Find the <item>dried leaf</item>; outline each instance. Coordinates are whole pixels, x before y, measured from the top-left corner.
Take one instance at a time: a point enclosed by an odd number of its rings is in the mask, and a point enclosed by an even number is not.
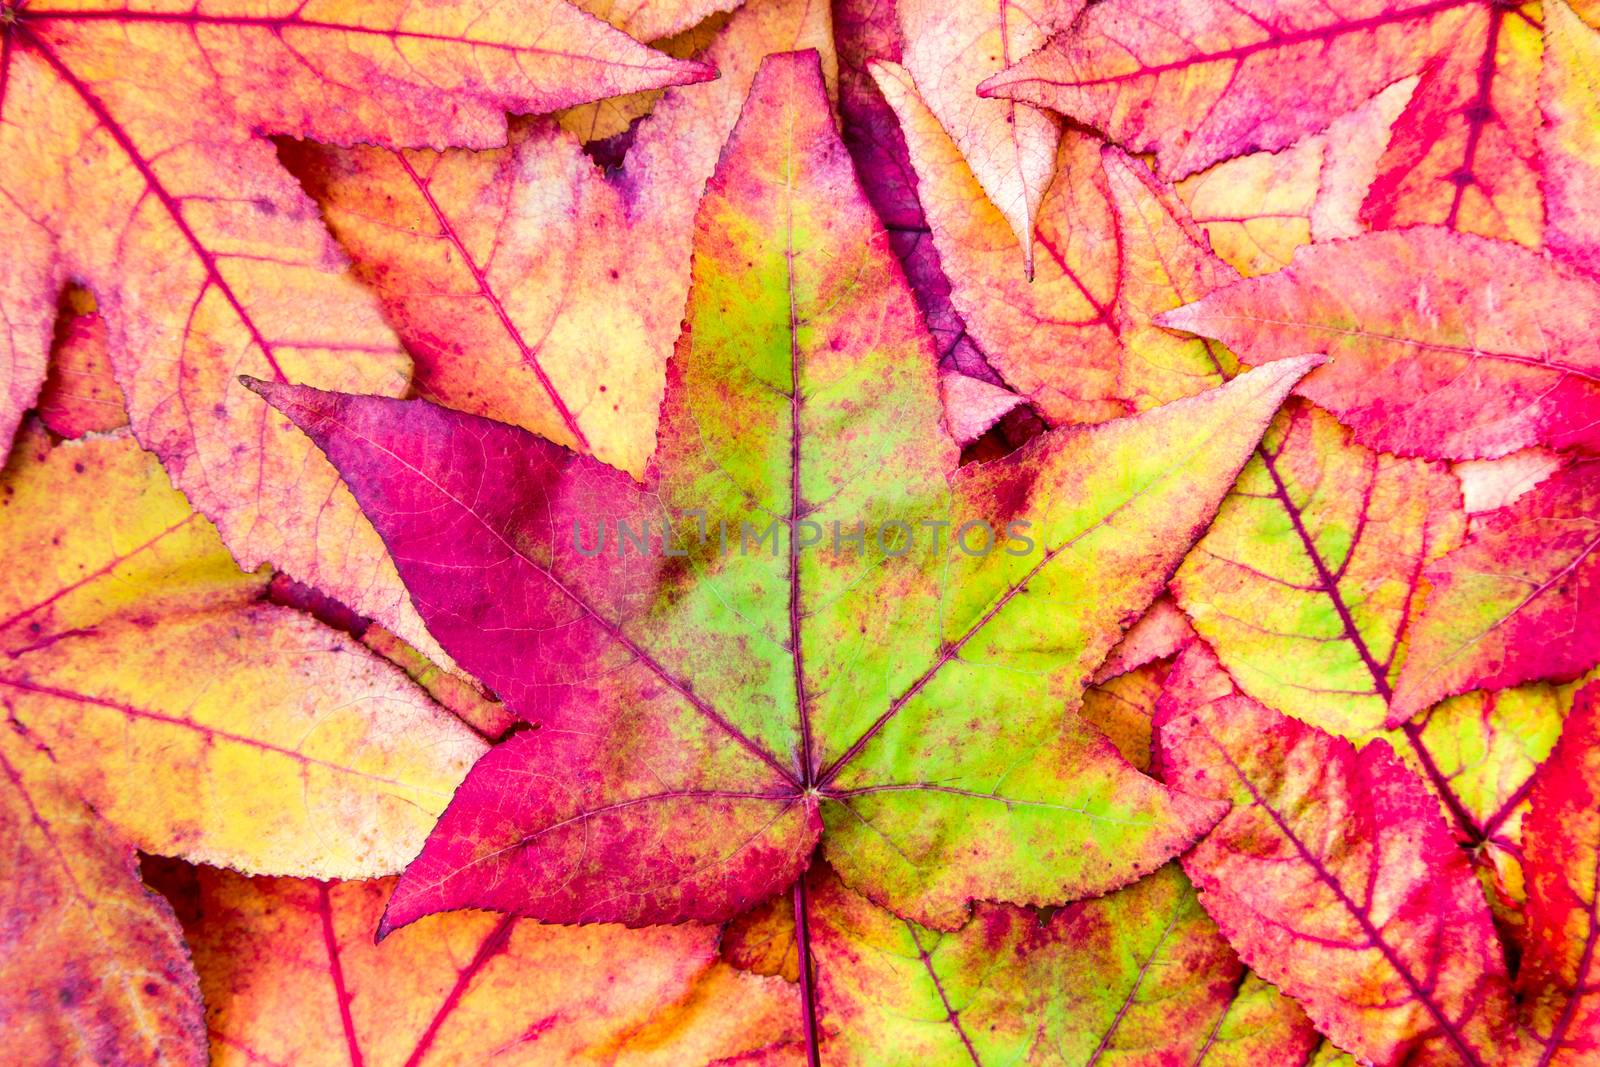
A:
[[[1162,690],[1169,663],[1157,660],[1095,685],[1084,692],[1081,715],[1108,737],[1122,757],[1138,770],[1150,773],[1152,761],[1152,725],[1156,703]]]
[[[1100,130],[1130,152],[1155,151],[1163,177],[1180,180],[1224,159],[1261,149],[1275,151],[1325,126],[1384,88],[1410,75],[1423,76],[1395,129],[1363,213],[1377,226],[1429,223],[1538,246],[1544,211],[1536,172],[1538,119],[1536,107],[1540,44],[1539,6],[1471,0],[1293,0],[1259,12],[1222,0],[1110,0],[1092,7],[1050,46],[982,84],[979,95],[1002,96],[1054,109]]]
[[[896,9],[906,45],[902,60],[927,105],[955,143],[990,204],[1005,218],[1022,252],[1024,274],[1033,275],[1033,231],[1043,198],[1054,174],[1061,127],[1057,117],[1010,100],[983,100],[975,92],[978,83],[1043,45],[1058,19],[1064,24],[1077,13],[1077,0],[1056,11],[1044,2],[1036,8],[1006,0],[897,0]]]
[[[744,0],[573,0],[576,6],[608,23],[637,40],[654,42],[682,33],[701,23],[714,14],[734,11]]]
[[[1254,981],[1244,1003],[1237,998],[1244,971],[1176,866],[1166,866],[1131,887],[1042,916],[1013,906],[980,905],[969,924],[954,934],[927,929],[880,909],[831,878],[814,878],[812,923],[827,1064],[882,1064],[886,1048],[900,1061],[925,1063],[1218,1064],[1241,1062],[1292,1064],[1304,1062],[1316,1035],[1295,1005]],[[1246,1014],[1260,1028],[1237,1032]]]
[[[1560,454],[1541,448],[1530,448],[1493,460],[1469,460],[1455,464],[1453,470],[1461,484],[1464,510],[1472,517],[1508,506],[1560,469],[1564,462]]]
[[[542,111],[628,90],[706,79],[710,69],[659,55],[559,0],[451,0],[419,7],[401,0],[226,2],[181,10],[149,0],[124,5],[39,3],[6,10],[0,164],[4,219],[15,264],[0,294],[14,371],[0,415],[0,437],[9,442],[19,413],[37,390],[57,296],[69,277],[91,287],[107,321],[112,365],[139,440],[155,452],[248,569],[269,560],[424,646],[431,645],[374,533],[315,451],[237,386],[238,373],[397,396],[407,388],[411,366],[371,296],[350,279],[313,206],[278,165],[263,133],[335,142],[488,147],[504,140],[504,111]]]
[[[950,300],[994,368],[1053,423],[1098,423],[1130,412],[1119,388],[1119,346],[1116,332],[1117,256],[1115,221],[1099,160],[1099,144],[1090,136],[1069,130],[1063,135],[1055,165],[1056,177],[1039,210],[1035,238],[1039,252],[1030,281],[1016,266],[1017,244],[1010,226],[984,193],[957,146],[919,96],[908,72],[892,63],[870,64],[878,86],[897,116],[916,172],[921,199],[944,272],[950,283]]]
[[[1094,676],[1097,685],[1156,660],[1173,657],[1195,636],[1187,617],[1170,598],[1163,596],[1154,602],[1141,618],[1129,628]]]
[[[625,154],[627,134],[634,123],[650,114],[665,92],[660,89],[652,89],[594,101],[556,112],[553,117],[557,123],[584,143],[595,160],[609,167],[612,158],[604,151],[609,147],[620,148]],[[694,0],[690,3],[667,5],[660,14],[670,14],[672,21],[698,14],[699,8],[724,7],[726,11],[706,11],[706,16],[668,36],[652,39],[629,27],[635,16],[657,21],[656,5],[646,5],[631,12],[619,11],[607,0],[593,0],[592,8],[606,8],[614,25],[638,39],[651,40],[651,47],[675,58],[687,59],[702,54],[728,23],[728,12],[740,6],[741,0]]]
[[[900,261],[934,340],[941,369],[948,375],[960,375],[1011,393],[1010,387],[990,364],[951,302],[951,285],[940,264],[917,192],[917,181],[898,122],[869,69],[876,60],[899,62],[904,56],[894,0],[839,0],[833,5],[834,35],[839,52],[841,135],[861,177],[864,192],[889,233],[891,247]],[[960,442],[958,428],[976,425],[972,414],[947,405],[947,421]],[[963,394],[958,389],[948,400]]]
[[[171,907],[141,884],[133,851],[60,779],[52,753],[13,721],[0,730],[0,830],[7,840],[0,872],[6,891],[5,921],[0,927],[0,1024],[5,1033],[9,1059],[26,1063],[205,1064],[207,1059],[199,987]]]

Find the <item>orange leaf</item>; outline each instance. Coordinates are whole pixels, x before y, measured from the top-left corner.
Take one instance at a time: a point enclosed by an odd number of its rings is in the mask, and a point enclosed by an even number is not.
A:
[[[274,872],[356,876],[394,872],[410,858],[483,745],[470,731],[352,639],[294,610],[261,601],[268,576],[240,573],[212,529],[169,484],[159,465],[124,433],[55,446],[30,431],[15,450],[0,495],[0,558],[29,561],[0,590],[0,697],[15,729],[50,751],[59,781],[81,793],[105,821],[143,850]]]
[[[430,917],[376,945],[371,935],[393,883],[389,880],[332,884],[288,879],[248,879],[226,871],[199,868],[199,914],[186,924],[205,997],[216,1065],[268,1063],[384,1067],[478,1063],[626,1067],[703,1063],[793,1038],[799,1025],[798,990],[784,980],[740,973],[718,959],[717,928],[691,924],[639,930],[603,925],[560,927],[479,912]]]
[[[133,849],[113,836],[107,824],[60,780],[51,750],[15,722],[0,730],[0,831],[7,845],[0,855],[0,880],[6,887],[5,921],[0,926],[0,1029],[5,1035],[8,1060],[17,1063],[176,1064],[199,1067],[207,1062],[199,988],[170,905],[141,884]]]
[[[990,203],[1004,217],[1022,251],[1025,275],[1033,275],[1033,230],[1046,190],[1053,177],[1062,124],[1056,116],[1010,100],[983,100],[975,92],[978,83],[1043,45],[1054,25],[1070,22],[1082,0],[1073,0],[1054,12],[1047,0],[1039,0],[1035,10],[1011,0],[897,0],[896,9],[904,42],[903,62],[922,97],[961,152]]]
[[[290,164],[323,207],[329,223],[415,356],[418,387],[424,396],[462,410],[514,423],[638,475],[653,450],[666,361],[683,320],[694,210],[761,59],[768,52],[829,45],[823,0],[754,0],[734,17],[708,55],[722,73],[713,84],[669,92],[641,128],[620,177],[604,177],[570,134],[547,120],[519,124],[507,148],[490,152],[397,152],[380,148],[334,149],[309,144],[295,148]]]
[[[68,277],[86,281],[107,320],[111,361],[135,429],[249,569],[270,560],[439,655],[411,608],[380,542],[317,451],[241,392],[235,376],[246,371],[278,380],[398,395],[406,390],[411,367],[372,297],[355,284],[310,202],[276,163],[265,134],[394,145],[503,144],[506,111],[542,111],[627,91],[707,78],[708,68],[659,55],[560,0],[447,0],[422,6],[401,0],[228,0],[190,8],[150,0],[43,0],[23,6],[6,2],[1,56],[0,219],[12,261],[0,297],[14,377],[0,388],[0,433],[7,441],[37,387],[58,293]]]
[[[951,285],[950,300],[994,367],[1012,387],[1030,399],[1050,422],[1083,424],[1105,421],[1130,412],[1120,387],[1120,345],[1115,324],[1118,250],[1110,195],[1101,167],[1099,141],[1079,131],[1063,134],[1055,164],[1056,177],[1039,207],[1035,238],[1039,250],[1031,281],[1016,267],[1017,242],[1010,225],[987,196],[955,143],[920,96],[907,70],[881,60],[870,65],[878,86],[898,117],[917,177],[918,189],[941,264]]]

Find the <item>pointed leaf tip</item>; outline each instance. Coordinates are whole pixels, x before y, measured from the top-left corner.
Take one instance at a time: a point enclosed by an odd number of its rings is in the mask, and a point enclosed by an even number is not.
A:
[[[980,98],[1003,98],[1002,90],[1009,84],[1008,71],[1004,70],[987,78],[978,84],[976,92]]]
[[[1165,328],[1180,330],[1191,333],[1200,333],[1195,327],[1197,320],[1196,309],[1200,302],[1186,304],[1154,316],[1151,320],[1156,324]]]

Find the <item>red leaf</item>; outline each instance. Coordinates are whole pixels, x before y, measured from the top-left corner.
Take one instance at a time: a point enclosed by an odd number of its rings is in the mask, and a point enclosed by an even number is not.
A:
[[[1538,1067],[1579,1067],[1600,1055],[1600,868],[1600,682],[1582,689],[1554,753],[1539,773],[1532,795],[1532,808],[1524,827],[1528,882],[1529,943],[1518,982],[1526,1004],[1526,1022],[1539,1050]]]
[[[519,735],[481,761],[393,897],[390,927],[442,908],[490,905],[560,921],[655,922],[728,917],[794,881],[827,823],[824,852],[849,884],[927,925],[959,926],[973,898],[1040,904],[1115,889],[1188,845],[1219,812],[1137,774],[1069,708],[1130,619],[1150,603],[1227,488],[1287,390],[1314,361],[1288,362],[1135,419],[1040,438],[1005,460],[952,475],[956,452],[939,430],[931,354],[914,307],[830,125],[815,57],[795,54],[768,59],[701,206],[688,324],[672,363],[650,488],[518,429],[427,405],[255,383],[325,449],[382,533],[439,640],[538,729]],[[1035,554],[874,551],[866,568],[854,553],[776,552],[778,525],[862,523],[875,544],[894,523],[986,521],[996,530],[1020,515],[1037,516]],[[663,521],[695,507],[710,525],[774,516],[773,551],[728,551]],[[653,528],[654,551],[589,555],[572,541],[573,519],[588,520],[591,552],[596,518]]]
[[[1249,364],[1310,351],[1325,351],[1334,359],[1306,380],[1300,392],[1336,414],[1370,448],[1450,459],[1492,458],[1538,443],[1560,448],[1600,445],[1600,340],[1592,324],[1600,318],[1600,285],[1529,250],[1431,227],[1416,227],[1301,248],[1285,271],[1240,282],[1157,318],[1157,323],[1220,339]]]
[[[1454,843],[1432,797],[1381,740],[1361,750],[1236,694],[1205,646],[1195,644],[1181,656],[1157,713],[1158,739],[1166,776],[1177,787],[1233,800],[1234,808],[1183,861],[1204,905],[1249,966],[1297,999],[1320,1028],[1338,1044],[1375,1063],[1496,1063],[1510,1027],[1511,1004],[1507,976],[1486,903],[1465,855]]]
[[[1397,123],[1365,213],[1378,226],[1429,223],[1538,246],[1544,222],[1536,159],[1540,26],[1537,6],[1478,0],[1293,0],[1256,9],[1221,0],[1109,0],[1088,8],[1082,18],[1049,46],[982,84],[979,94],[1005,96],[1052,108],[1103,131],[1128,151],[1155,151],[1163,176],[1179,180],[1224,159],[1260,149],[1276,150],[1327,125],[1378,91],[1409,75],[1423,74],[1422,84]]]
[[[1402,723],[1439,699],[1477,688],[1498,689],[1534,680],[1571,680],[1600,660],[1600,512],[1600,460],[1584,460],[1561,470],[1501,511],[1489,513],[1467,543],[1438,560],[1424,575],[1432,587],[1412,634],[1410,651],[1396,684],[1390,723]]]

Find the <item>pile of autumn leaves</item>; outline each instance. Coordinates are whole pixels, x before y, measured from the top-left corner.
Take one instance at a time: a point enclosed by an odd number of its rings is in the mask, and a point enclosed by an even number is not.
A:
[[[611,0],[247,5],[33,3],[0,20],[1,432],[11,444],[0,497],[3,884],[0,1030],[28,1062],[541,1063],[1584,1064],[1600,1051],[1600,363],[1600,8],[1589,2],[1119,0],[1022,8],[1002,0]],[[859,551],[731,549],[705,530],[766,521],[868,531]],[[969,555],[925,532],[1026,521],[1036,550]],[[582,552],[571,535],[621,521],[654,531],[650,552]]]

